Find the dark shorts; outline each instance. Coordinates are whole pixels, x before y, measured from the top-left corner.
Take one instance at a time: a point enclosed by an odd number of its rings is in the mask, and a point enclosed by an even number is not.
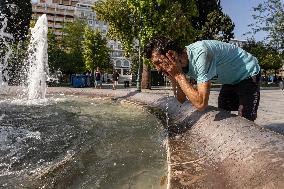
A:
[[[225,110],[230,111],[238,111],[239,115],[253,121],[257,118],[257,110],[259,105],[260,95],[260,74],[258,74],[258,75],[250,77],[249,78],[244,80],[239,83],[234,85],[224,84],[221,89],[218,99],[218,107]]]
[[[100,80],[95,80],[95,86],[103,84],[102,83],[102,81]]]

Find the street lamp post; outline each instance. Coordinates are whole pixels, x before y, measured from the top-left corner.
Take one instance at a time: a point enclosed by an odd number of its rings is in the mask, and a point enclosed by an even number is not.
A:
[[[140,6],[139,8],[139,30],[138,49],[139,47],[138,52],[138,69],[137,76],[136,85],[137,89],[136,90],[137,92],[141,92],[141,33],[142,25],[141,27],[142,23],[141,16]]]

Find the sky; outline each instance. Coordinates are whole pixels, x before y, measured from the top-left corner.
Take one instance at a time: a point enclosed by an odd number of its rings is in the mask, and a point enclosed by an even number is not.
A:
[[[254,19],[252,17],[253,11],[253,7],[255,7],[260,3],[264,1],[262,0],[221,0],[221,5],[223,9],[223,12],[227,14],[231,18],[235,25],[234,33],[236,39],[245,40],[250,36],[243,36],[244,33],[251,31],[251,28],[247,25],[254,23]],[[263,32],[261,33],[257,33],[254,38],[258,41],[263,40],[264,36],[265,38],[265,33]]]

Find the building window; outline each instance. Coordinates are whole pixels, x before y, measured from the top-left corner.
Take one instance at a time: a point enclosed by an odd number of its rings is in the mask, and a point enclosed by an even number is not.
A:
[[[90,20],[88,21],[91,26],[93,23],[93,22],[94,21]]]
[[[81,12],[81,17],[84,17],[85,16],[84,12]]]
[[[121,74],[121,69],[114,69],[120,74]]]
[[[129,69],[123,69],[123,74],[121,75],[130,75]]]
[[[125,60],[123,63],[123,67],[130,67],[130,65],[129,61]]]
[[[122,62],[120,61],[122,60],[117,60],[116,63],[116,67],[121,67]]]

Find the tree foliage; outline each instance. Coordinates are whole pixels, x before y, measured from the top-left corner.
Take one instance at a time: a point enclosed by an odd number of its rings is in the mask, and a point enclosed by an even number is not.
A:
[[[82,44],[84,32],[84,29],[86,25],[86,23],[80,20],[76,20],[73,22],[67,23],[64,29],[63,30],[62,43],[61,48],[62,48],[64,52],[62,54],[64,58],[62,65],[64,72],[69,73],[73,73],[84,72],[85,68],[82,51],[83,52]]]
[[[111,38],[117,39],[122,42],[125,52],[131,52],[135,46],[134,39],[141,39],[142,46],[153,36],[158,34],[170,37],[174,39],[182,45],[188,44],[189,42],[193,42],[196,35],[196,32],[193,27],[191,21],[192,16],[196,16],[198,12],[193,0],[182,1],[165,1],[161,0],[158,2],[154,0],[143,1],[135,0],[108,0],[104,1],[99,1],[95,4],[94,9],[96,12],[99,19],[104,20],[109,23],[109,34]]]
[[[106,21],[109,25],[109,36],[122,42],[124,49],[127,53],[132,53],[132,58],[137,50],[137,39],[141,39],[141,46],[148,42],[148,40],[154,36],[159,35],[169,37],[176,41],[180,46],[184,46],[197,40],[198,39],[221,39],[226,41],[233,36],[232,31],[234,26],[229,17],[223,14],[220,7],[220,1],[216,0],[207,1],[197,0],[174,0],[170,1],[164,0],[101,0],[94,4],[94,9],[99,19]],[[144,63],[148,62],[144,59]]]
[[[62,41],[54,34],[53,30],[50,30],[49,28],[48,37],[48,59],[50,72],[53,72],[59,70],[66,72],[67,72],[71,69],[68,69],[68,62],[65,61],[68,60],[67,54],[65,53],[61,47],[62,47]]]
[[[265,0],[265,1],[259,4],[258,5],[258,6],[253,8],[254,12],[253,17],[255,21],[254,23],[250,25],[254,34],[258,32],[266,32],[267,36],[265,40],[272,46],[279,50],[283,50],[284,48],[284,16],[283,1],[279,0]]]
[[[222,41],[229,42],[234,36],[233,32],[234,28],[234,25],[229,16],[225,15],[222,11],[216,10],[213,11],[207,15],[207,20],[202,27],[201,31],[198,37],[198,38],[203,39],[214,39]]]
[[[282,56],[276,48],[266,44],[262,42],[256,42],[253,40],[251,40],[242,48],[254,55],[258,59],[261,69],[265,70],[264,71],[265,76],[268,70],[273,70],[275,71],[281,68],[283,64],[282,60],[283,58]]]
[[[14,38],[14,42],[17,42],[25,39],[27,34],[28,34],[29,26],[31,18],[32,12],[32,8],[31,1],[29,0],[1,0],[0,3],[0,13],[5,15],[5,16],[8,20],[6,31],[7,33],[11,33],[12,34]],[[0,20],[0,22],[2,21],[4,20]]]
[[[197,7],[195,5],[194,0],[180,1],[176,0],[172,1],[158,0],[160,1],[152,0],[147,0],[143,1],[137,0],[102,0],[95,3],[94,9],[99,19],[106,21],[109,25],[109,36],[122,42],[126,54],[131,53],[133,57],[135,52],[139,51],[137,49],[139,46],[137,40],[140,40],[142,46],[152,37],[156,35],[161,35],[170,37],[178,42],[182,46],[194,41],[196,35],[196,31],[193,27],[191,18],[198,15]],[[148,88],[151,86],[146,82],[150,79],[144,77],[144,83],[142,80],[142,88]],[[147,61],[143,59],[145,64]],[[150,75],[144,73],[143,75]],[[135,62],[131,63],[135,65]],[[146,67],[146,64],[142,65]]]
[[[234,37],[233,31],[234,29],[234,25],[229,16],[223,13],[220,4],[220,0],[211,0],[207,1],[201,0],[195,0],[196,5],[198,9],[198,13],[199,13],[197,17],[193,17],[193,24],[195,29],[199,31],[199,33],[197,37],[196,36],[196,40],[209,39],[215,39],[228,42],[230,39]]]
[[[193,23],[194,27],[198,30],[202,30],[202,28],[208,20],[208,16],[211,12],[216,11],[221,11],[220,1],[218,0],[205,0],[207,1],[201,0],[195,0],[195,3],[197,7],[199,15],[195,17],[193,17]]]
[[[102,37],[101,33],[97,30],[95,31],[88,26],[85,26],[84,36],[84,39],[82,43],[83,45],[83,56],[85,63],[86,69],[90,70],[93,72],[98,67],[101,69],[107,70],[111,70],[112,66],[110,62],[110,50],[107,46],[107,41],[106,39]]]

